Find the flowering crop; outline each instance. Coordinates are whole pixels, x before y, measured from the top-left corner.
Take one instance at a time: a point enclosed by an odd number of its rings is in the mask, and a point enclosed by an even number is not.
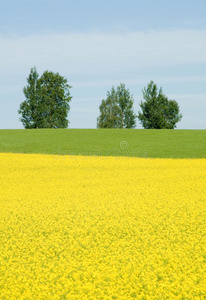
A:
[[[0,300],[29,299],[140,299],[206,299],[206,192],[206,159],[150,159],[118,157],[92,157],[25,154],[0,154],[0,296]]]

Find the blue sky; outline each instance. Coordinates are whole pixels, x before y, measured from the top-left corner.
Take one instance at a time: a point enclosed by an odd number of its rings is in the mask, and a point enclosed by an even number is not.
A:
[[[166,0],[162,1],[146,0],[129,0],[125,1],[115,0],[77,0],[73,1],[59,0],[0,0],[0,129],[13,129],[23,128],[17,112],[20,104],[24,99],[24,95],[22,91],[31,68],[35,65],[40,75],[46,70],[58,72],[68,80],[69,84],[73,86],[71,90],[72,100],[68,118],[70,122],[69,128],[96,128],[96,120],[99,114],[99,106],[102,99],[106,98],[107,91],[123,82],[133,95],[135,112],[139,111],[139,104],[142,99],[142,89],[152,80],[160,87],[169,99],[174,99],[179,103],[183,119],[177,125],[177,129],[206,129],[206,0],[200,0]],[[137,120],[137,129],[141,127]]]

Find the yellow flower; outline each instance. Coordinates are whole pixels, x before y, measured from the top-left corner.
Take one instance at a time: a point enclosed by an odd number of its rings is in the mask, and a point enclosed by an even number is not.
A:
[[[124,299],[201,299],[205,299],[206,281],[206,259],[205,228],[206,212],[205,207],[206,193],[206,159],[147,159],[119,157],[101,157],[61,156],[26,154],[2,154],[0,156],[0,229],[1,237],[0,260],[0,299]]]

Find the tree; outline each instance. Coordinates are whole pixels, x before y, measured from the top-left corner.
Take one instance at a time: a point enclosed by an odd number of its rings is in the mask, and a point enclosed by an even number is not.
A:
[[[138,111],[138,119],[145,129],[173,129],[176,127],[176,123],[182,119],[182,114],[180,114],[179,107],[178,103],[174,100],[169,100],[163,93],[162,88],[158,89],[156,85],[152,81],[146,86],[148,87],[143,89],[143,97],[145,101],[141,101],[140,106],[142,112]]]
[[[38,117],[39,113],[38,112],[38,108],[40,100],[39,93],[40,95],[40,86],[38,78],[39,78],[39,73],[38,75],[37,71],[35,67],[31,70],[31,72],[27,80],[28,84],[26,88],[25,86],[23,90],[25,96],[27,100],[20,104],[19,114],[22,114],[21,122],[22,121],[25,128],[38,128]]]
[[[133,111],[133,104],[134,102],[133,97],[130,93],[128,89],[125,88],[125,84],[121,83],[116,90],[113,86],[110,92],[108,90],[106,100],[103,99],[99,108],[100,110],[100,115],[97,120],[97,128],[133,128],[136,126],[136,116]]]
[[[29,129],[34,128],[64,128],[68,127],[68,123],[67,116],[70,109],[69,103],[71,100],[70,91],[68,90],[72,87],[68,84],[66,79],[57,73],[46,71],[43,74],[40,78],[35,67],[32,68],[29,76],[27,80],[28,84],[23,90],[26,100],[21,103],[18,113],[21,114],[21,121],[25,128]]]

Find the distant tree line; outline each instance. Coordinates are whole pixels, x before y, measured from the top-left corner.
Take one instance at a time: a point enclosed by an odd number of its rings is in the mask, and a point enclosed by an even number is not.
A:
[[[139,102],[140,110],[137,116],[134,112],[134,102],[133,95],[131,95],[129,89],[126,89],[125,84],[121,83],[116,89],[113,86],[111,90],[107,92],[107,98],[103,99],[99,107],[100,114],[97,120],[97,128],[135,128],[137,118],[145,129],[174,129],[182,117],[178,103],[174,100],[169,100],[163,93],[162,88],[158,89],[152,80],[143,90],[143,101]],[[33,67],[27,79],[27,85],[23,90],[26,99],[20,104],[19,113],[24,127],[29,129],[36,128],[67,128],[69,123],[67,117],[70,110],[70,102],[72,98],[70,92],[71,87],[65,78],[56,73],[45,71],[40,78],[35,67]]]

